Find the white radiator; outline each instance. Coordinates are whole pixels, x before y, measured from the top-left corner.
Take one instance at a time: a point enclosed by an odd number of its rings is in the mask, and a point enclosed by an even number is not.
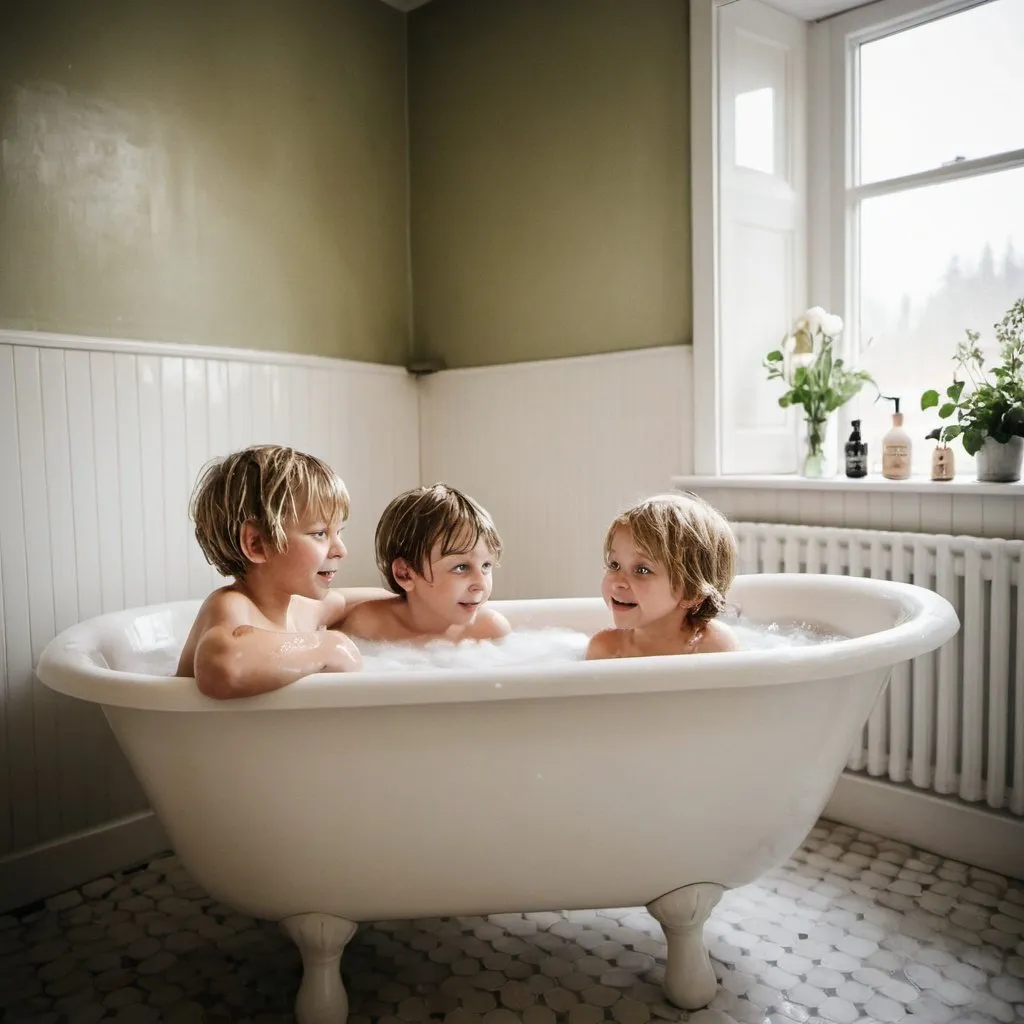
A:
[[[808,526],[734,522],[739,548],[739,572],[802,572],[866,576],[914,583],[938,592],[954,605],[962,623],[960,633],[939,650],[897,666],[848,761],[847,769],[945,794],[1024,817],[1024,601],[1021,597],[1024,555],[1024,541]]]

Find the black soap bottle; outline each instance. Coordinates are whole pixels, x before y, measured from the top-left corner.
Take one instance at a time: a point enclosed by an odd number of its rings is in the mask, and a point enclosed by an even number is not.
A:
[[[855,418],[852,422],[853,429],[844,449],[845,455],[845,475],[850,478],[861,478],[867,476],[867,465],[868,445],[862,441],[860,430],[861,420]]]

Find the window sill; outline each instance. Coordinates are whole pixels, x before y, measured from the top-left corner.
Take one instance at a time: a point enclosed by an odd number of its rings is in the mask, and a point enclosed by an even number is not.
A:
[[[785,491],[792,490],[833,492],[871,492],[876,493],[946,495],[961,497],[999,496],[1004,497],[1024,497],[1024,482],[1008,483],[981,483],[971,476],[958,477],[948,482],[938,482],[919,476],[903,481],[888,480],[878,475],[857,479],[840,476],[818,479],[807,478],[797,475],[742,475],[698,476],[672,476],[672,486],[681,490],[715,489],[770,490]]]

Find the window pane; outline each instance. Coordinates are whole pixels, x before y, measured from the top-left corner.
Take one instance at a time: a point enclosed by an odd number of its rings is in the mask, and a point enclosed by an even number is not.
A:
[[[1020,0],[993,0],[986,4],[860,46],[860,183],[873,182],[937,167],[962,159],[972,159],[1024,147],[1024,118],[1018,112],[1024,91],[1024,2]]]
[[[775,173],[774,150],[774,91],[771,86],[737,94],[735,102],[735,165],[771,174]]]
[[[952,381],[954,350],[967,327],[980,332],[987,367],[997,353],[993,327],[1015,300],[1024,297],[1024,167],[1008,171],[865,200],[860,207],[860,364],[874,375],[883,393],[901,395],[907,428],[914,440],[915,466],[927,473],[933,442],[926,442],[923,435],[941,423],[934,411],[920,412],[920,394],[930,387],[942,392]],[[890,425],[887,402],[871,406],[868,388],[861,400],[872,464],[880,465],[882,435]],[[970,469],[970,460],[957,443],[957,470]]]

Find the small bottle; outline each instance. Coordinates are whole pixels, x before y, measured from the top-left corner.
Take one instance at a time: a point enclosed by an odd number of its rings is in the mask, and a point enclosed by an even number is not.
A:
[[[895,403],[891,429],[882,438],[882,474],[888,480],[902,480],[909,479],[911,472],[912,439],[903,427],[903,414],[899,411],[900,397],[880,396]]]
[[[861,420],[855,418],[852,422],[853,429],[844,449],[845,455],[845,473],[848,478],[862,478],[867,476],[867,467],[868,445],[862,441],[860,430]]]
[[[931,467],[931,480],[936,481],[950,481],[954,479],[955,473],[955,462],[953,449],[946,444],[942,442],[940,428],[936,428],[927,434],[925,439],[933,439],[939,442],[932,454]]]

